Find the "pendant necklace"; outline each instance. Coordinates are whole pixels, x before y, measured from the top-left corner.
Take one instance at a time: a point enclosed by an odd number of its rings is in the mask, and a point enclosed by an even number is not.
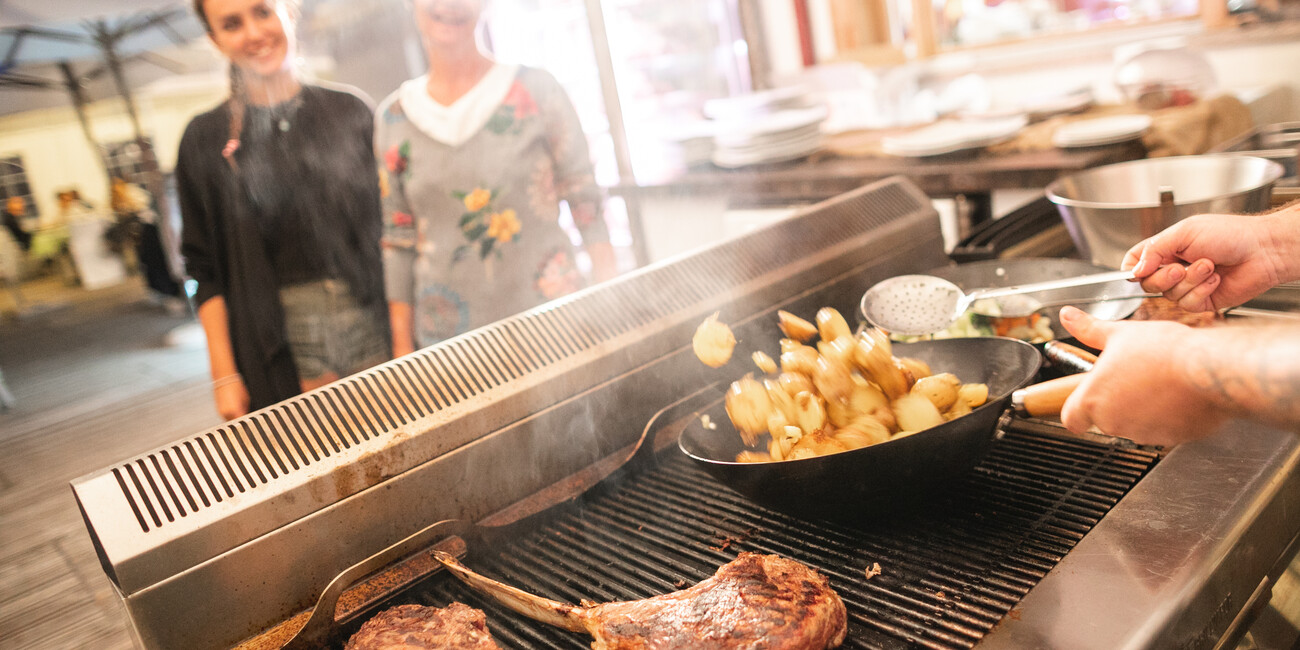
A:
[[[287,133],[290,129],[292,125],[292,120],[295,116],[302,103],[301,92],[291,99],[271,109],[272,117],[278,116],[276,124],[281,133]]]

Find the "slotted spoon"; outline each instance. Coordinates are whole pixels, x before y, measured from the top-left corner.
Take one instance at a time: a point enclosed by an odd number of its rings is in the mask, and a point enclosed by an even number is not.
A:
[[[947,328],[978,301],[989,300],[988,306],[975,310],[986,315],[1006,317],[1026,316],[1047,305],[1024,295],[1031,293],[1135,279],[1131,271],[1115,271],[999,288],[984,288],[965,293],[950,281],[930,275],[903,275],[887,279],[871,287],[862,297],[860,307],[862,313],[870,323],[889,332],[906,335],[930,334]],[[1070,304],[1086,304],[1111,300],[1147,297],[1146,294],[1119,296],[1102,295],[1068,302]]]

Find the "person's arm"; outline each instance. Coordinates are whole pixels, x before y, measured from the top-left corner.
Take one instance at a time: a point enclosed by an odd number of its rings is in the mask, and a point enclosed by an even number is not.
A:
[[[1300,328],[1236,324],[1198,329],[1167,321],[1111,322],[1096,319],[1071,306],[1061,310],[1061,323],[1084,344],[1104,350],[1092,371],[1088,372],[1062,409],[1062,421],[1071,431],[1082,432],[1093,426],[1104,432],[1146,444],[1174,444],[1212,435],[1229,417],[1245,417],[1300,431]]]
[[[598,282],[617,276],[617,265],[603,213],[603,192],[596,182],[588,144],[576,111],[559,82],[547,76],[548,88],[542,104],[543,117],[546,121],[550,147],[555,167],[555,183],[558,195],[568,203],[574,222],[582,237],[583,246],[591,260],[593,279]]]
[[[182,215],[181,250],[187,274],[198,283],[194,298],[198,308],[198,316],[207,340],[214,399],[218,413],[227,421],[248,413],[250,400],[246,387],[236,365],[229,330],[229,319],[225,298],[225,290],[218,264],[216,222],[204,197],[202,143],[196,129],[192,123],[182,138],[175,168],[177,196]]]
[[[1207,214],[1186,219],[1130,248],[1121,265],[1121,269],[1132,269],[1146,291],[1162,293],[1185,309],[1192,311],[1211,311],[1239,305],[1280,283],[1300,279],[1300,201],[1269,214],[1260,216]]]
[[[394,357],[399,357],[416,351],[413,334],[413,323],[412,308],[410,303],[390,300],[388,304]]]
[[[217,296],[209,299],[198,307],[198,317],[207,338],[210,370],[213,381],[214,398],[218,412],[226,421],[248,414],[250,403],[249,394],[235,363],[228,327],[228,314],[224,297]]]
[[[368,180],[354,195],[354,200],[361,202],[356,212],[360,218],[353,220],[353,230],[355,263],[362,266],[361,282],[371,281],[378,285],[379,291],[383,290],[383,264],[384,206],[382,172],[375,157],[375,113],[373,103],[364,94],[353,94],[358,98],[354,128],[358,138],[355,144],[359,170]],[[394,355],[391,328],[387,342],[389,355]],[[378,296],[386,302],[387,296]]]
[[[386,118],[389,114],[389,106],[399,100],[392,98],[376,113],[374,133],[375,149],[379,165],[379,183],[383,214],[383,234],[381,240],[385,281],[385,291],[389,305],[389,313],[394,357],[404,356],[415,350],[413,306],[415,302],[415,278],[414,267],[418,255],[417,244],[418,233],[414,214],[406,200],[406,183],[408,175],[409,145],[390,134]]]

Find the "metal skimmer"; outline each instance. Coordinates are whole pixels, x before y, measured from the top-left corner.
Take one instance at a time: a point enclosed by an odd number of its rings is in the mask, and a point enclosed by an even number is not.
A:
[[[806,521],[755,506],[712,479],[672,447],[661,453],[657,466],[618,484],[599,486],[575,504],[564,506],[531,534],[500,548],[472,548],[465,562],[482,573],[534,593],[569,602],[637,599],[670,592],[702,580],[742,550],[779,554],[816,566],[827,575],[849,609],[850,629],[844,648],[973,648],[1158,460],[1154,452],[1062,437],[1040,423],[1012,421],[988,455],[958,489],[929,511],[850,526],[821,521]],[[493,635],[502,646],[520,648],[587,648],[590,640],[518,616],[440,573],[398,599],[438,607],[457,600],[484,610]],[[868,570],[878,563],[881,573],[868,578]],[[359,621],[346,629],[349,635],[359,627]]]

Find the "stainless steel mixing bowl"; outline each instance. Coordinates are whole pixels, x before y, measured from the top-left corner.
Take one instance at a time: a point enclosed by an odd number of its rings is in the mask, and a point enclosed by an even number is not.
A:
[[[1098,167],[1058,179],[1047,187],[1046,194],[1057,207],[1077,247],[1084,256],[1096,264],[1118,269],[1126,251],[1143,238],[1141,224],[1145,217],[1168,226],[1177,221],[1202,213],[1255,213],[1268,209],[1273,184],[1285,171],[1277,163],[1261,158],[1227,154],[1146,159]],[[1160,215],[1160,193],[1162,188],[1172,188],[1175,200],[1172,220]]]

